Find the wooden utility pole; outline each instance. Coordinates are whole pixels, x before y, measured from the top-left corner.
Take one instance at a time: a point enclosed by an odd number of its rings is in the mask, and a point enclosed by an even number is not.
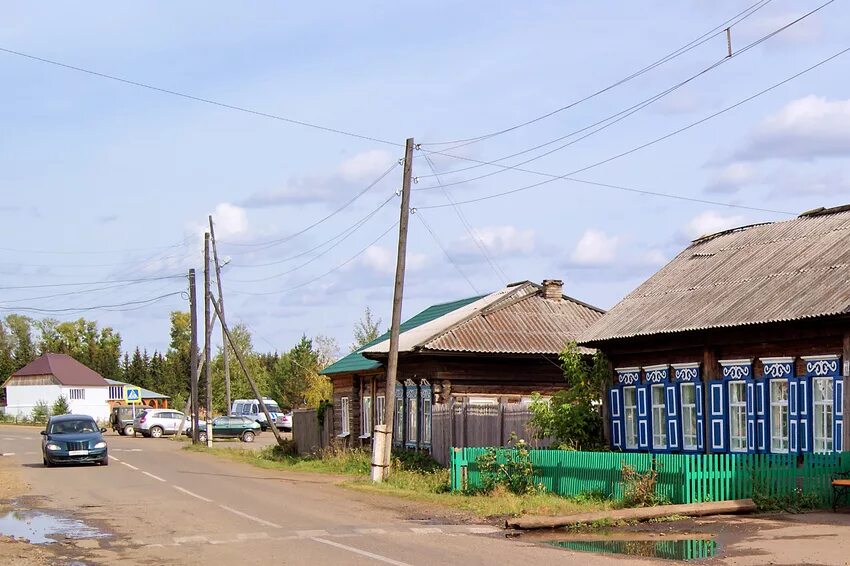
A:
[[[189,276],[190,318],[190,385],[190,397],[192,425],[192,442],[197,444],[198,438],[198,355],[197,338],[198,332],[197,323],[196,284],[195,269],[189,269]]]
[[[224,316],[224,308],[221,275],[221,267],[217,250],[217,245],[214,230],[213,216],[209,215],[209,222],[217,287],[218,295],[218,303],[220,307],[222,317]],[[229,355],[228,349],[226,343],[223,327],[225,320],[221,318],[222,324],[222,339],[223,347],[222,351],[223,361],[225,392],[225,401],[226,413],[229,415],[231,411],[231,387],[230,378]]]
[[[372,482],[381,482],[388,476],[389,472],[394,425],[395,391],[397,376],[399,338],[406,259],[406,253],[408,230],[410,193],[412,174],[412,163],[414,144],[413,138],[407,138],[405,149],[397,255],[397,263],[395,277],[390,337],[385,390],[385,413],[384,426],[375,426],[371,473]]]
[[[204,360],[200,359],[195,369],[191,370],[192,376],[191,378],[194,384],[194,387],[197,388],[200,380],[200,374],[205,366]],[[184,405],[183,414],[192,415],[192,400],[191,395]],[[180,439],[184,430],[185,418],[180,424],[173,440]],[[215,323],[215,314],[213,312],[212,322],[214,326]],[[197,429],[197,423],[193,423],[193,430]]]
[[[211,375],[211,345],[210,343],[212,331],[211,304],[210,255],[210,234],[205,232],[204,262],[205,314],[205,336],[204,355],[206,387],[206,415],[205,419],[206,425],[206,441],[207,447],[211,448],[213,439],[212,422],[212,398]]]
[[[221,310],[217,301],[213,298],[211,302],[221,323],[223,331],[227,340],[234,352],[236,358],[250,386],[255,397],[258,401],[260,408],[265,416],[268,423],[272,423],[269,428],[273,433],[279,445],[284,445],[284,440],[281,436],[277,426],[272,418],[252,376],[248,372],[241,354],[233,340],[229,330],[223,319]]]

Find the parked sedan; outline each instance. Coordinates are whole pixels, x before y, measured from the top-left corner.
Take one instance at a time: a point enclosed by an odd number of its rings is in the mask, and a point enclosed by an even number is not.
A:
[[[244,417],[221,416],[213,419],[212,423],[213,439],[230,438],[238,438],[244,442],[253,442],[256,435],[260,433],[261,425],[250,418]],[[206,422],[200,421],[198,429],[198,437],[200,442],[206,442],[207,438],[206,429]],[[191,436],[191,430],[187,430],[186,434]]]
[[[54,416],[49,419],[45,430],[41,431],[42,441],[43,462],[46,468],[57,464],[74,463],[96,463],[102,465],[108,465],[107,445],[101,434],[107,430],[99,427],[92,417],[84,415],[68,415]]]

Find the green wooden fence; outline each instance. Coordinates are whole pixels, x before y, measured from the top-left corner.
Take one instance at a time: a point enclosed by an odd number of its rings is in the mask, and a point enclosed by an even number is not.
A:
[[[566,496],[578,495],[582,493],[600,492],[617,500],[623,496],[622,466],[627,465],[639,472],[655,469],[658,474],[656,492],[674,504],[751,498],[755,493],[773,497],[791,494],[797,489],[814,496],[823,507],[831,505],[831,480],[834,473],[850,471],[850,452],[834,454],[720,454],[698,455],[595,452],[575,452],[556,450],[530,450],[530,457],[538,480],[551,492]],[[477,459],[489,449],[485,448],[454,448],[451,455],[451,478],[453,491],[473,490],[482,485]]]

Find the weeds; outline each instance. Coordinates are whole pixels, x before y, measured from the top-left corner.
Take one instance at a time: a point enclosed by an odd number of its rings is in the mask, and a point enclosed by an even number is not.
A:
[[[513,433],[509,444],[513,444],[513,449],[490,448],[476,460],[481,476],[481,492],[490,493],[500,486],[517,495],[525,495],[546,492],[543,484],[535,481],[535,471],[532,463],[528,445],[523,439],[518,439]]]
[[[668,503],[664,497],[660,496],[656,493],[656,488],[658,476],[658,470],[652,469],[642,473],[637,471],[632,467],[624,464],[622,466],[622,473],[624,488],[624,494],[619,506],[626,508],[637,507],[650,507]]]

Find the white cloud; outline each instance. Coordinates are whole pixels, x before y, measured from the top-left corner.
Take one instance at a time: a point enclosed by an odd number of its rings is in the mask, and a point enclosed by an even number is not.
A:
[[[698,215],[689,221],[683,228],[683,232],[686,237],[691,240],[707,235],[739,226],[745,224],[745,217],[736,215],[725,216],[713,211],[707,211]]]
[[[241,203],[245,207],[253,208],[283,206],[293,204],[307,204],[337,201],[341,198],[347,198],[364,188],[390,166],[394,158],[392,154],[382,150],[370,150],[356,155],[342,162],[330,173],[312,175],[291,178],[279,189],[254,193]]]
[[[248,232],[249,228],[246,209],[226,202],[218,204],[212,214],[216,231],[216,237],[225,239],[243,236]]]
[[[471,229],[475,239],[492,255],[499,256],[517,254],[531,254],[535,249],[535,233],[532,229],[523,230],[511,225],[486,227]],[[478,245],[468,233],[461,238],[458,244],[458,249],[466,255],[480,252]]]
[[[755,183],[760,182],[760,176],[756,169],[752,164],[743,162],[736,162],[726,166],[714,174],[705,190],[708,192],[721,193],[735,193],[745,186]]]
[[[571,254],[570,258],[573,263],[586,266],[600,266],[610,264],[614,262],[617,256],[617,252],[621,242],[620,238],[614,236],[610,236],[599,230],[588,229],[582,235]]]
[[[360,264],[376,272],[383,274],[390,275],[395,273],[397,250],[385,246],[373,245],[368,248],[360,258]],[[426,266],[428,257],[424,254],[408,252],[406,260],[406,269],[409,271],[416,271]]]
[[[803,172],[783,168],[771,174],[771,184],[773,188],[770,194],[776,196],[822,196],[845,195],[850,192],[850,175],[840,170]]]
[[[840,156],[850,154],[850,99],[830,101],[823,97],[811,95],[789,103],[775,114],[766,118],[756,130],[747,144],[734,155],[737,160],[757,160],[779,158],[809,160],[819,157]]]

